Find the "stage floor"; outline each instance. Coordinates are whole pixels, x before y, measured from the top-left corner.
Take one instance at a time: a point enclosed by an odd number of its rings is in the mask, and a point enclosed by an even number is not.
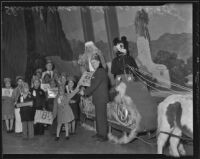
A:
[[[74,136],[70,136],[70,140],[65,140],[64,135],[65,137],[65,132],[61,132],[61,137],[59,141],[55,141],[55,136],[50,134],[49,130],[45,130],[45,135],[41,136],[36,136],[31,140],[23,140],[21,136],[18,136],[14,133],[7,134],[4,129],[2,133],[3,150],[3,154],[156,154],[156,144],[150,145],[145,143],[137,139],[130,143],[125,145],[119,145],[108,142],[100,142],[91,137],[95,132],[87,130],[79,125],[77,130],[77,134]],[[187,146],[186,150],[190,156],[193,154],[193,150],[192,146]],[[148,136],[144,135],[142,138],[149,142],[154,143],[156,142],[156,139],[147,140]],[[113,133],[120,134],[115,129]]]

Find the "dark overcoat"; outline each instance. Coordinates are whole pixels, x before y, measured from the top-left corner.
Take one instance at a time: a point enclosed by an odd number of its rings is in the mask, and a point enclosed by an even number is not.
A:
[[[40,88],[36,89],[37,88],[32,88],[30,91],[31,95],[32,93],[33,99],[33,108],[36,110],[34,111],[39,110],[43,110],[46,106],[45,107],[46,101],[45,103],[46,99],[46,95],[44,91]],[[43,135],[44,133],[44,124],[40,123],[36,123],[35,125],[34,123],[34,135]]]
[[[20,110],[21,121],[23,122],[26,121],[34,121],[35,111],[35,109],[33,107],[29,106],[24,106],[26,107],[21,107]],[[28,102],[33,101],[33,98],[31,94],[29,93],[25,99],[24,98],[24,102]],[[18,103],[20,103],[20,95],[17,102]]]

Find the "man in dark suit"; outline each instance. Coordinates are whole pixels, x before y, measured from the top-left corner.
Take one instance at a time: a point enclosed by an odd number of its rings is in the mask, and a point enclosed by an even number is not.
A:
[[[96,124],[96,128],[97,134],[92,137],[96,137],[99,141],[103,141],[102,142],[107,140],[108,127],[107,116],[107,104],[109,99],[108,84],[108,76],[105,70],[101,65],[101,61],[98,55],[94,55],[91,59],[91,64],[95,71],[91,80],[91,86],[84,90],[79,93],[86,96],[88,96],[92,95],[93,101],[94,106],[95,104],[95,110]]]

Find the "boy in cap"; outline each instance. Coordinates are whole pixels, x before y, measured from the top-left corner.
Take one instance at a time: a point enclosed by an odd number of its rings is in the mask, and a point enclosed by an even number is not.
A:
[[[24,85],[23,90],[21,94],[18,98],[17,102],[17,106],[18,108],[20,104],[20,113],[22,124],[23,139],[27,139],[30,138],[30,139],[34,137],[34,128],[33,123],[34,119],[35,111],[32,104],[28,104],[25,106],[24,104],[27,103],[33,102],[33,97],[29,90],[29,87],[27,83],[24,83]],[[23,104],[23,107],[22,105]]]

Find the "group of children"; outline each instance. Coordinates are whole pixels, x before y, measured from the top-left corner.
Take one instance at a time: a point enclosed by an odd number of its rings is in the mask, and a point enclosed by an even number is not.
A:
[[[37,69],[31,81],[31,87],[24,81],[23,77],[19,76],[16,78],[17,86],[14,90],[11,86],[11,78],[4,78],[4,86],[2,89],[2,120],[5,120],[7,132],[9,133],[15,131],[15,133],[20,134],[22,133],[23,139],[30,139],[34,138],[34,135],[43,135],[45,131],[45,124],[39,123],[34,123],[34,118],[37,110],[46,110],[52,112],[53,118],[54,120],[52,125],[47,128],[53,127],[53,125],[57,127],[55,140],[58,141],[59,139],[61,128],[63,123],[65,125],[66,139],[69,139],[69,129],[70,131],[70,135],[75,135],[76,123],[79,118],[80,114],[79,108],[80,96],[78,93],[79,91],[79,86],[76,86],[76,79],[72,76],[66,76],[65,72],[60,75],[55,71],[53,63],[49,60],[47,60],[46,67],[46,71],[42,72],[42,69]],[[58,95],[54,98],[48,98],[48,92],[41,88],[41,84],[49,84],[51,88],[58,88]]]

